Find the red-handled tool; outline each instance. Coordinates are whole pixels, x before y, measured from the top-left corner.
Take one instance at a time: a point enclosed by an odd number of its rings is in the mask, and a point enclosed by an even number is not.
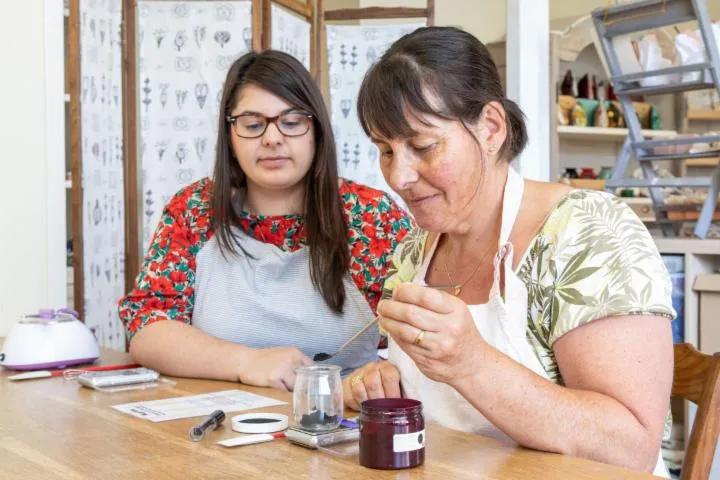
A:
[[[138,364],[123,364],[121,365],[101,365],[82,368],[61,369],[53,370],[42,370],[23,373],[9,376],[7,380],[16,381],[53,377],[58,376],[63,376],[66,378],[72,378],[86,371],[109,371],[136,368],[142,366]]]

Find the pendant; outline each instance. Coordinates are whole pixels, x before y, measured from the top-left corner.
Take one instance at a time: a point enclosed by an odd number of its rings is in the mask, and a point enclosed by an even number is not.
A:
[[[456,286],[454,289],[454,296],[459,297],[460,294],[462,289],[462,286]]]

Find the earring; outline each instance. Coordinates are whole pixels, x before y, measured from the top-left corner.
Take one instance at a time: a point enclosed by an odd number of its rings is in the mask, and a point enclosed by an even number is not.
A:
[[[493,154],[496,152],[496,146],[493,145],[488,147],[488,153]]]

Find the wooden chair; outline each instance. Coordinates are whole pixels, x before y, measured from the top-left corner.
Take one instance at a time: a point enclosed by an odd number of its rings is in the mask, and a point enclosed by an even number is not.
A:
[[[671,396],[683,398],[696,404],[698,408],[683,462],[682,473],[682,480],[708,479],[709,477],[720,431],[720,354],[711,355],[703,354],[690,344],[674,344],[674,377]]]

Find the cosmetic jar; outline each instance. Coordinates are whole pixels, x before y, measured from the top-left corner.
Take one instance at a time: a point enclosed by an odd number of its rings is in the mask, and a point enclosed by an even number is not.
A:
[[[401,469],[415,467],[424,464],[425,452],[425,428],[421,402],[413,399],[395,398],[369,400],[362,402],[360,418],[360,464],[367,467],[377,469]]]

